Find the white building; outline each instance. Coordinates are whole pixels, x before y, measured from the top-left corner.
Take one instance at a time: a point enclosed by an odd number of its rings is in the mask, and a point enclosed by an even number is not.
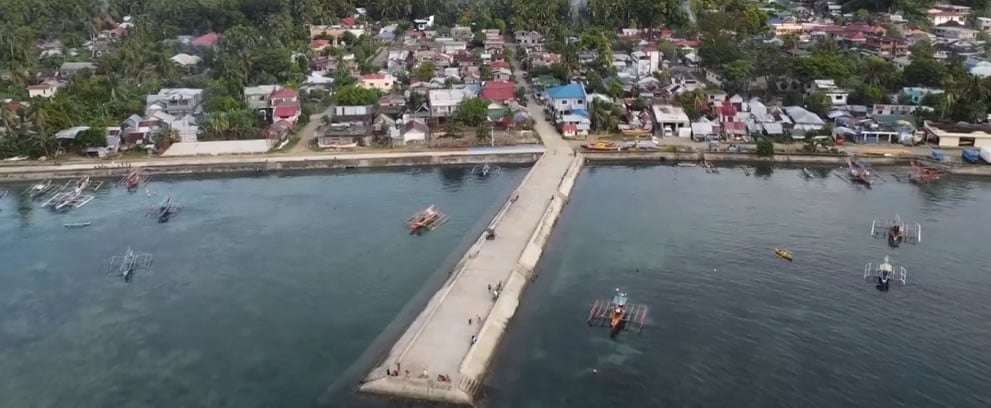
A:
[[[819,93],[826,95],[829,99],[832,105],[846,105],[849,91],[837,87],[834,80],[813,80],[806,89],[808,95]]]
[[[396,84],[396,79],[393,75],[386,73],[378,73],[374,74],[368,74],[361,77],[359,84],[365,88],[376,89],[385,92],[390,91]]]
[[[431,117],[448,117],[452,116],[459,106],[466,98],[466,94],[464,90],[460,89],[431,89],[428,94],[428,101],[429,101]]]
[[[691,137],[691,123],[685,111],[680,107],[669,105],[653,105],[652,109],[655,121],[657,125],[654,129],[658,136],[664,136],[669,137],[673,136],[685,138]]]
[[[658,50],[647,48],[631,53],[637,75],[642,77],[651,76],[654,72],[659,70],[661,61],[661,54]]]
[[[31,85],[27,87],[27,91],[30,98],[50,98],[54,96],[58,90],[58,86],[56,84],[48,83],[43,83],[36,85]]]

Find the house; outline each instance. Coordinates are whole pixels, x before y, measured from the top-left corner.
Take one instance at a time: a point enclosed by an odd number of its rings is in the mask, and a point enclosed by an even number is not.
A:
[[[564,127],[575,127],[575,137],[584,137],[588,136],[591,126],[590,114],[584,109],[576,109],[568,113],[561,114],[558,122],[563,132]]]
[[[179,117],[171,115],[162,111],[158,111],[152,113],[147,119],[156,120],[162,129],[166,129],[174,131],[179,137],[181,142],[194,142],[198,141],[198,135],[200,131],[197,121],[192,115],[187,114]]]
[[[386,94],[380,98],[378,105],[379,105],[379,113],[395,115],[402,113],[406,107],[406,98],[400,94]]]
[[[724,137],[728,140],[743,140],[747,134],[746,123],[738,118],[738,112],[737,107],[729,100],[725,100],[718,111],[718,117],[720,128]]]
[[[331,47],[331,40],[325,39],[314,39],[310,41],[309,46],[311,50],[318,53],[330,47]]]
[[[656,125],[654,128],[656,136],[664,136],[669,137],[673,136],[686,138],[691,137],[691,124],[689,118],[683,109],[677,106],[662,104],[655,104],[652,108]]]
[[[649,76],[659,70],[661,62],[661,53],[656,49],[644,47],[646,48],[631,53],[631,58],[635,65],[634,65],[636,74],[640,76]]]
[[[276,123],[280,121],[284,121],[294,125],[298,119],[301,113],[299,94],[297,90],[290,88],[282,88],[275,91],[269,96],[270,104],[272,108],[272,122]]]
[[[752,134],[764,134],[771,137],[784,136],[784,126],[791,127],[792,123],[790,118],[777,106],[767,107],[756,98],[751,98],[748,103],[750,118],[747,122],[748,131]]]
[[[915,105],[891,104],[876,104],[872,106],[871,114],[875,116],[904,115],[911,115],[914,111],[919,109],[932,110],[932,108]]]
[[[545,41],[545,37],[538,32],[534,31],[518,31],[515,33],[515,37],[519,45],[529,49],[530,48],[542,47]]]
[[[465,51],[467,50],[467,43],[463,41],[455,41],[445,41],[440,43],[441,45],[440,51],[445,54],[453,54]]]
[[[402,135],[403,144],[416,143],[424,143],[428,140],[430,132],[429,127],[424,123],[415,119],[411,119],[403,126]]]
[[[547,89],[546,94],[549,99],[549,107],[555,114],[559,114],[563,112],[568,112],[577,109],[586,109],[588,104],[587,101],[587,95],[584,86],[572,83],[567,85],[560,86]]]
[[[58,89],[57,84],[49,83],[42,83],[40,84],[27,86],[27,91],[30,98],[48,98],[53,97],[56,93]]]
[[[506,103],[512,100],[516,99],[515,90],[515,84],[507,81],[489,81],[482,87],[481,98],[498,103]]]
[[[396,84],[396,79],[393,75],[386,73],[378,73],[374,74],[370,74],[364,75],[360,78],[359,85],[365,88],[376,89],[380,91],[387,92],[393,88]]]
[[[968,17],[971,13],[970,7],[945,4],[933,4],[930,9],[926,12],[928,19],[933,26],[938,26],[954,22],[961,26],[966,25]]]
[[[898,99],[903,100],[908,103],[918,105],[922,104],[926,96],[932,94],[943,94],[945,91],[941,89],[922,87],[903,87],[899,94]]]
[[[193,47],[202,48],[206,48],[211,49],[217,47],[222,37],[219,33],[209,32],[193,39],[190,43]]]
[[[204,97],[202,89],[184,88],[162,88],[157,95],[146,95],[146,115],[156,111],[163,111],[174,116],[184,116],[188,114],[195,115],[201,113],[201,106]]]
[[[796,131],[805,132],[821,131],[825,126],[825,122],[817,115],[799,106],[789,106],[784,108],[785,111],[791,119],[793,125],[792,129]]]
[[[806,91],[807,95],[819,94],[823,94],[828,97],[832,105],[846,105],[849,91],[840,88],[836,85],[834,80],[821,80],[814,80],[807,86]]]
[[[428,94],[428,99],[430,108],[431,116],[437,118],[444,118],[452,116],[459,106],[466,98],[466,94],[464,90],[460,89],[431,89]]]
[[[991,30],[991,17],[977,17],[975,22],[978,29],[982,31],[987,31]]]
[[[471,27],[456,25],[450,30],[450,35],[453,39],[457,41],[468,42],[472,40],[474,35],[471,28]]]
[[[717,137],[718,135],[711,121],[701,116],[697,121],[691,123],[692,137],[694,140],[703,141]]]
[[[492,75],[494,80],[499,81],[513,81],[513,75],[512,71],[508,68],[499,68],[493,70]]]
[[[991,149],[991,125],[986,124],[954,123],[943,123],[926,121],[923,126],[926,136],[927,142],[937,144],[941,147],[965,147],[986,148]]]
[[[432,15],[426,18],[416,19],[413,20],[413,25],[417,31],[424,31],[429,29],[433,27],[434,23],[434,16]]]
[[[270,107],[270,97],[272,93],[283,88],[279,85],[259,85],[261,86],[247,87],[243,88],[243,100],[249,109],[254,110],[265,109]]]
[[[978,30],[955,26],[939,26],[933,28],[933,33],[940,38],[954,40],[972,40],[976,39]]]
[[[317,143],[319,148],[329,148],[352,147],[359,145],[365,145],[369,143],[373,113],[373,106],[335,106],[328,123],[319,129],[320,134]]]
[[[68,78],[80,72],[85,70],[92,71],[96,71],[97,65],[91,62],[66,62],[61,65],[59,69],[59,73],[60,77],[64,78]]]

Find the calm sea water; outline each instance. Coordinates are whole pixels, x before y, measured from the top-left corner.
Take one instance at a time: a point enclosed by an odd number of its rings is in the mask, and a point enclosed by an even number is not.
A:
[[[485,405],[499,408],[630,407],[991,407],[991,255],[983,250],[991,183],[954,179],[926,188],[889,182],[870,192],[830,176],[804,181],[795,170],[762,169],[750,177],[726,168],[718,177],[698,169],[612,166],[585,169],[497,358]],[[0,407],[288,407],[322,406],[360,408],[422,405],[353,394],[355,382],[418,311],[462,251],[524,175],[525,169],[506,169],[501,176],[480,180],[455,167],[412,174],[385,172],[314,174],[275,177],[153,181],[154,199],[110,189],[87,207],[59,216],[8,196],[0,206]],[[649,325],[642,335],[626,333],[611,341],[606,330],[584,325],[592,300],[608,297],[618,286],[650,308]],[[892,250],[867,236],[871,220],[895,215],[923,224],[923,243]],[[155,254],[154,269],[125,284],[103,272],[106,259],[129,246]],[[885,254],[908,269],[908,285],[882,294],[861,277],[865,262],[879,262]],[[433,202],[453,215],[450,223],[426,237],[408,237],[400,226],[406,215]],[[186,207],[178,218],[164,226],[142,216],[169,192]],[[795,263],[774,258],[772,247],[791,247]],[[93,220],[88,229],[65,231],[63,222]]]
[[[719,175],[707,175],[700,169],[614,166],[586,168],[539,267],[540,275],[526,294],[489,380],[489,406],[521,408],[628,407],[990,407],[991,395],[991,255],[986,251],[991,183],[952,179],[926,188],[891,182],[869,191],[823,173],[823,178],[804,181],[796,170],[761,169],[751,177],[727,168]],[[610,297],[616,287],[628,291],[632,302],[650,307],[649,325],[642,335],[626,333],[611,341],[605,328],[589,328],[584,322],[593,299]],[[871,220],[895,215],[923,225],[923,243],[890,250],[885,242],[868,237]],[[885,254],[908,269],[908,284],[883,294],[862,278],[865,263],[880,261]],[[772,255],[772,247],[791,247],[796,258],[791,264]]]
[[[359,358],[375,340],[399,329],[446,275],[446,269],[461,256],[471,230],[477,235],[524,176],[525,168],[505,168],[501,174],[483,179],[470,174],[470,168],[427,169],[418,174],[373,171],[234,178],[153,180],[149,187],[152,198],[106,187],[91,204],[65,214],[55,214],[15,195],[25,186],[5,186],[13,192],[0,203],[0,407],[310,407],[329,385],[341,382]],[[155,255],[151,272],[138,274],[128,285],[105,272],[107,259],[130,248]],[[402,227],[407,216],[432,203],[450,214],[450,223],[424,236],[411,238]],[[180,216],[165,225],[144,216],[167,194],[185,206]],[[66,230],[62,224],[87,220],[94,224],[86,229]]]

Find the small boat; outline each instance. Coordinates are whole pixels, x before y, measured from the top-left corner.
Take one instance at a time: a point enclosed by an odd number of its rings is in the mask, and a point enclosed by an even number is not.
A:
[[[793,260],[793,256],[792,252],[786,249],[782,249],[776,248],[774,250],[775,255],[776,255],[781,258],[786,260],[791,261]]]
[[[807,168],[803,168],[803,173],[806,178],[810,178],[808,179],[814,178],[814,173],[808,169]]]
[[[593,143],[588,143],[583,145],[584,148],[591,151],[620,151],[621,147],[617,144],[612,142],[595,142]]]
[[[91,225],[91,221],[84,221],[86,222],[68,223],[64,224],[64,227],[68,229],[72,229],[83,228]]]
[[[692,162],[681,162],[677,163],[678,168],[679,167],[697,167],[698,165],[698,163]]]

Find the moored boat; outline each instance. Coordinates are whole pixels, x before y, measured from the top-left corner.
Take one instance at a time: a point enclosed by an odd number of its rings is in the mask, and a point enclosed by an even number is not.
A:
[[[72,229],[83,228],[91,225],[91,221],[83,221],[85,222],[69,223],[64,224],[64,227],[68,229]]]

